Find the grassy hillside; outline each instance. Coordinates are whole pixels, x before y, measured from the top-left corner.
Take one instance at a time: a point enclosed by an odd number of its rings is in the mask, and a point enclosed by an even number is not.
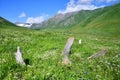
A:
[[[90,17],[86,16],[87,19],[79,22],[73,27],[57,29],[52,29],[36,30],[32,30],[24,28],[15,27],[15,26],[4,19],[0,17],[0,80],[119,80],[120,78],[120,36],[120,32],[119,27],[120,29],[120,22],[119,24],[120,18],[119,19],[120,10],[119,12],[120,7],[119,4],[114,6],[96,10],[89,14],[93,13]],[[67,40],[71,36],[75,38],[75,40],[72,47],[70,56],[69,57],[72,63],[71,65],[62,65],[62,58],[61,54]],[[23,54],[24,59],[28,61],[28,65],[24,66],[20,66],[20,65],[16,63],[14,55],[15,55],[16,49],[19,45],[21,49]],[[93,54],[99,51],[104,50],[102,49],[106,49],[107,51],[106,55],[103,56],[92,60],[88,60],[87,58]],[[78,44],[79,39],[83,40],[82,41],[82,44]],[[81,19],[76,14],[76,19],[77,17]],[[78,20],[77,18],[76,21]]]
[[[119,65],[120,57],[120,48],[119,46],[120,42],[120,38],[116,37],[117,36],[110,37],[111,34],[107,34],[106,36],[96,35],[95,36],[91,29],[91,34],[87,33],[84,31],[82,31],[78,33],[72,33],[71,31],[57,30],[42,30],[38,31],[34,30],[29,30],[21,28],[15,28],[17,27],[11,28],[12,27],[5,28],[1,27],[3,28],[0,28],[0,74],[0,80],[22,80],[20,79],[29,80],[119,80],[120,78],[120,63]],[[67,40],[67,39],[72,36],[76,37],[75,38],[75,41],[72,48],[71,53],[72,53],[69,57],[72,63],[71,65],[62,65],[62,58],[61,54]],[[21,50],[22,50],[24,59],[28,60],[29,62],[28,61],[29,66],[21,66],[16,63],[14,55],[17,46],[20,46]],[[106,55],[95,59],[90,61],[86,59],[93,54],[101,50],[104,49],[108,50]],[[82,39],[82,44],[78,44],[78,39]],[[9,26],[8,23],[7,26]]]
[[[120,26],[120,22],[119,24],[120,18],[120,12],[119,8],[120,10],[120,5],[112,7],[109,9],[109,10],[101,15],[98,15],[97,18],[94,19],[94,21],[92,21],[86,26],[91,27],[105,27],[114,26],[112,27],[116,26]]]
[[[105,33],[105,35],[107,34],[109,35],[110,33],[112,37],[112,35],[115,36],[116,34],[116,37],[119,37],[120,32],[119,27],[120,29],[120,10],[119,12],[120,8],[120,4],[116,4],[118,5],[113,5],[113,6],[101,9],[95,10],[96,11],[92,13],[95,13],[91,15],[93,16],[91,16],[74,27],[71,29],[75,32],[79,32],[83,31],[84,28],[84,31],[88,32],[92,31],[96,33],[94,34],[100,34],[100,35]]]
[[[9,29],[15,31],[13,30],[20,29],[22,31],[23,30],[24,31],[28,29],[24,27],[17,26],[11,22],[2,17],[0,17],[0,29]]]
[[[30,28],[35,29],[68,29],[74,26],[83,20],[84,20],[89,16],[91,15],[92,11],[86,10],[87,11],[83,10],[82,11],[72,12],[64,14],[57,14],[51,18],[39,24],[32,24],[34,25]]]
[[[1,17],[0,18],[0,28],[3,27],[8,27],[8,24],[10,28],[11,27],[16,26],[14,24],[5,19]]]
[[[94,10],[85,10],[74,12],[63,14],[58,14],[47,20],[39,24],[35,24],[31,27],[34,29],[68,29],[72,28],[72,30],[77,31],[78,31],[83,27],[91,27],[89,28],[94,27],[92,28],[100,27],[98,28],[109,26],[109,27],[113,25],[118,26],[120,25],[119,20],[120,22],[120,10],[119,12],[120,7],[120,3],[116,4],[115,5],[102,8],[101,8]]]

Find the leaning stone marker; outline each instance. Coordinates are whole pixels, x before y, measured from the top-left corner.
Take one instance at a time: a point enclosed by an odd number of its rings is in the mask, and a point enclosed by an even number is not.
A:
[[[71,64],[71,62],[68,57],[70,53],[71,48],[74,41],[74,37],[72,37],[68,38],[68,39],[65,46],[63,51],[62,54],[63,57],[62,64]]]
[[[96,53],[89,57],[87,58],[90,60],[91,60],[98,57],[105,55],[107,51],[104,49]]]
[[[20,50],[20,49],[19,45],[17,48],[17,52],[15,54],[16,61],[18,64],[25,65],[25,63],[23,59],[22,54]]]

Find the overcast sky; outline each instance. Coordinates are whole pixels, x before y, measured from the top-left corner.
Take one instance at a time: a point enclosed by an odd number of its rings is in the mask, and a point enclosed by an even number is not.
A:
[[[0,16],[14,23],[14,22],[35,23],[39,23],[51,17],[56,14],[61,13],[63,14],[69,12],[81,10],[93,10],[98,8],[107,6],[120,2],[120,0],[0,0]]]

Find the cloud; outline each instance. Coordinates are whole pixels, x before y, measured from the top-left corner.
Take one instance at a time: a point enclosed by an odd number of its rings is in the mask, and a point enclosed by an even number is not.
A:
[[[76,0],[70,0],[70,3],[69,1],[65,10],[61,10],[57,12],[59,13],[63,13],[62,14],[75,11],[84,10],[92,10],[98,8],[97,6],[93,5],[92,6],[92,1],[94,0],[80,0],[74,1]]]
[[[110,3],[108,2],[118,1],[116,0],[98,0],[101,2],[105,2]]]
[[[19,19],[20,18],[26,17],[26,16],[25,12],[23,12],[19,15]]]
[[[83,10],[92,10],[102,7],[104,7],[104,5],[98,6],[94,5],[98,3],[94,3],[93,5],[93,2],[103,2],[107,3],[112,2],[117,0],[69,0],[71,1],[67,3],[66,9],[63,10],[59,10],[58,13],[62,13],[62,14],[70,12],[78,11]]]
[[[36,17],[28,17],[28,20],[27,18],[26,23],[40,23],[45,20],[45,16],[40,16]]]

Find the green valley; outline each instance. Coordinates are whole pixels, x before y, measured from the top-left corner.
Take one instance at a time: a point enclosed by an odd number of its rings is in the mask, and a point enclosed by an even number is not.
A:
[[[41,24],[34,24],[31,29],[24,28],[18,27],[1,17],[0,18],[0,80],[119,80],[120,78],[120,24],[120,3],[115,5],[90,11],[83,11],[71,13],[68,13],[66,17],[60,14],[58,14],[62,16],[55,16],[47,21],[46,21]],[[69,65],[62,65],[62,55],[61,55],[67,40],[70,36],[75,38],[75,40],[73,44],[69,58],[73,64]],[[20,46],[21,50],[23,54],[23,58],[29,62],[26,66],[22,66],[16,63],[14,55],[15,51],[16,53],[17,46]],[[90,60],[86,59],[89,57],[93,54],[99,51],[104,50],[102,49],[106,49],[107,53],[103,56]],[[77,42],[81,39],[82,43],[80,44]]]

